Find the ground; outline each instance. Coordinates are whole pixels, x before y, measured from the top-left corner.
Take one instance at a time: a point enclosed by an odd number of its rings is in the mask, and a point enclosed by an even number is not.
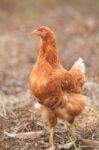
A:
[[[79,135],[82,140],[78,140],[75,144],[67,149],[84,150],[92,150],[99,149],[99,134],[99,4],[98,0],[93,1],[89,0],[71,0],[68,2],[64,0],[53,0],[55,1],[49,0],[48,1],[42,0],[35,1],[30,0],[28,1],[24,0],[22,1],[4,0],[0,2],[0,150],[46,150],[47,148],[45,143],[48,142],[49,135],[49,131],[46,122],[42,120],[40,116],[40,112],[35,111],[33,104],[34,104],[34,99],[29,92],[28,85],[28,76],[36,60],[38,53],[38,47],[39,41],[37,37],[32,37],[31,33],[35,28],[39,26],[44,25],[51,27],[55,32],[57,41],[58,53],[60,60],[64,67],[69,69],[76,60],[80,57],[84,59],[86,66],[86,83],[84,87],[83,93],[87,96],[87,103],[86,108],[81,116],[78,117],[76,121],[77,126]],[[55,140],[56,145],[57,149],[66,149],[66,143],[70,143],[69,138],[69,131],[64,122],[59,122],[57,126]],[[30,139],[31,138],[25,139],[11,138],[4,134],[4,131],[11,133],[17,133],[31,131],[39,131],[41,130],[45,133],[38,138],[34,140]],[[85,142],[84,139],[88,139]]]

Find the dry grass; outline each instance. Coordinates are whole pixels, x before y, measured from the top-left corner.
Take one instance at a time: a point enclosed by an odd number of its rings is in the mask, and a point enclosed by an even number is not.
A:
[[[49,136],[49,129],[45,121],[42,121],[41,117],[40,116],[40,112],[36,112],[30,100],[26,101],[22,100],[22,96],[20,100],[16,99],[13,103],[13,98],[12,100],[9,96],[9,100],[7,96],[6,95],[3,105],[4,109],[1,109],[2,115],[0,118],[0,126],[1,130],[0,131],[2,136],[0,136],[0,146],[4,149],[6,143],[6,149],[14,149],[19,150],[19,148],[24,149],[37,149],[35,148],[42,149],[48,149],[47,144]],[[97,148],[97,144],[99,147],[99,141],[96,145],[96,143],[99,139],[99,107],[96,107],[96,105],[93,105],[89,102],[92,100],[88,99],[87,98],[88,102],[86,108],[82,115],[77,118],[76,122],[78,139],[75,144],[72,140],[72,143],[69,139],[70,135],[70,132],[68,126],[66,126],[66,122],[59,122],[56,129],[55,136],[55,141],[57,149],[61,149],[59,150],[70,148],[77,150],[76,149],[93,149],[93,146]],[[42,131],[41,136],[39,135],[38,131]],[[4,131],[9,132],[5,134]],[[0,103],[0,106],[2,106],[2,103]],[[31,137],[31,133],[32,131],[32,135]],[[28,134],[28,135],[25,134],[29,133]],[[33,135],[35,134],[36,136]]]

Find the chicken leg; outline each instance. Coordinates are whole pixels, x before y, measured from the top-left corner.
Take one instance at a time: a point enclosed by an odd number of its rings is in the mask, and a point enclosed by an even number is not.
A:
[[[48,126],[49,124],[50,131],[49,144],[47,144],[51,147],[54,146],[54,133],[57,122],[57,118],[54,112],[50,109],[49,108],[42,105],[41,109],[42,113],[42,117],[46,119],[48,122]]]
[[[54,132],[55,128],[54,127],[50,129],[50,133],[49,144],[50,147],[54,145]]]
[[[70,140],[76,140],[76,127],[75,123],[73,123],[70,125],[71,135]]]

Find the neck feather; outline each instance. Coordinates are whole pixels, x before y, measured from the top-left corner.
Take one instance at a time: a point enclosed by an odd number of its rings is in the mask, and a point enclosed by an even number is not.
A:
[[[55,39],[52,39],[48,41],[46,40],[41,39],[40,42],[40,50],[38,58],[38,60],[40,63],[43,59],[44,62],[44,60],[48,62],[50,65],[55,66],[59,63],[59,61],[57,55],[56,43]]]

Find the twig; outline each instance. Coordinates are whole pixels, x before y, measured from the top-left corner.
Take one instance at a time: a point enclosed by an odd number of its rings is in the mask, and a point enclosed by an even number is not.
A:
[[[84,139],[80,139],[81,142],[88,146],[95,148],[99,148],[99,141],[92,140]]]
[[[59,149],[65,148],[68,149],[75,144],[75,141],[73,141],[71,142],[66,144],[60,145],[59,144]]]
[[[4,130],[4,134],[8,136],[9,137],[14,138],[25,139],[32,138],[30,139],[35,139],[39,137],[45,133],[42,131],[33,132],[29,132],[15,133],[9,133],[5,131]]]

